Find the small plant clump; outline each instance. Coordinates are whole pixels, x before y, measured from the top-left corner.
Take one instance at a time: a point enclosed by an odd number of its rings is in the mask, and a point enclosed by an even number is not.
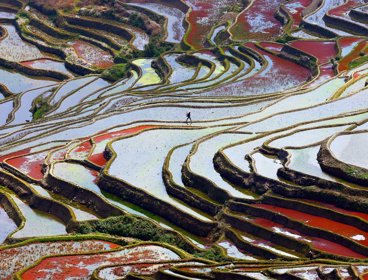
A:
[[[128,64],[120,63],[122,64],[117,64],[103,71],[101,75],[102,78],[113,82],[121,79],[125,77],[129,71],[130,69],[130,65]]]
[[[29,16],[27,12],[23,10],[22,9],[19,13],[18,12],[16,16],[17,18],[21,18],[28,19],[29,17]]]
[[[129,61],[140,56],[141,52],[137,50],[135,50],[132,46],[128,45],[124,45],[120,50],[120,52],[115,56],[114,61],[116,63],[125,63]]]
[[[127,45],[122,47],[120,50],[119,54],[114,58],[114,62],[117,63],[125,63],[134,59],[143,57],[150,58],[154,57],[158,57],[162,54],[173,49],[174,45],[170,43],[164,42],[159,42],[157,38],[153,37],[155,38],[151,38],[150,42],[144,47],[144,50],[140,51],[132,48],[131,46]]]
[[[31,111],[33,114],[33,120],[37,120],[42,118],[51,108],[51,107],[47,100],[42,97],[39,97],[34,100],[34,106],[31,110]]]
[[[146,45],[143,52],[143,57],[158,57],[163,53],[172,50],[174,46],[172,44],[164,42],[158,42],[156,38],[150,40],[149,44]]]
[[[296,39],[296,38],[287,34],[284,34],[284,35],[277,39],[276,42],[280,43],[285,44]]]
[[[231,260],[231,258],[225,256],[221,249],[217,246],[216,246],[211,247],[211,248],[201,252],[197,253],[194,254],[194,256],[218,262],[225,262]]]
[[[133,26],[137,27],[141,29],[144,29],[145,27],[144,19],[137,13],[132,13],[131,15],[130,13],[129,19],[129,23]]]

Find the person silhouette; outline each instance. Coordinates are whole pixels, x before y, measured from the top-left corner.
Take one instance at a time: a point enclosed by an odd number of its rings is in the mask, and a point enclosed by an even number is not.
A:
[[[186,124],[192,124],[191,113],[192,112],[187,112],[186,115],[186,122],[185,120]]]

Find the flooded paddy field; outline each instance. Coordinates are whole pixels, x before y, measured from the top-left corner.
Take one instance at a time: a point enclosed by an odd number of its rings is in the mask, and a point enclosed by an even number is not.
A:
[[[81,1],[15,0],[0,3],[0,279],[304,279],[368,279],[368,148],[368,79],[367,6],[364,0],[225,1],[159,0],[99,1],[95,0]]]

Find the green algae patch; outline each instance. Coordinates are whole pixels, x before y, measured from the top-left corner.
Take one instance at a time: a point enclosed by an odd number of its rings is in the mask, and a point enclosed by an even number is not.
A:
[[[365,172],[363,171],[359,168],[349,165],[349,167],[348,165],[344,171],[349,175],[356,178],[364,180],[368,180],[368,172]]]
[[[365,46],[360,52],[358,57],[353,60],[348,64],[350,70],[351,69],[352,69],[362,65],[367,62],[368,62],[368,45],[365,45]]]
[[[117,64],[103,71],[101,75],[102,78],[113,82],[121,79],[125,77],[129,71],[131,67],[130,64],[126,64],[122,63],[121,64]]]
[[[352,69],[362,65],[367,62],[368,62],[368,55],[363,55],[365,56],[360,56],[360,57],[354,60],[349,63],[349,69]]]

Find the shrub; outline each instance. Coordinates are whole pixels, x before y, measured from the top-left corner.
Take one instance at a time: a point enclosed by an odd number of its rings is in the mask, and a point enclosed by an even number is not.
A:
[[[47,100],[42,97],[39,97],[35,99],[33,109],[32,107],[31,111],[33,114],[33,120],[37,120],[42,118],[51,108],[51,107],[47,101]]]
[[[143,55],[145,57],[157,57],[161,55],[161,54],[170,50],[173,48],[173,45],[169,43],[163,42],[161,42],[159,43],[157,38],[153,38],[145,47]]]
[[[195,253],[194,256],[210,260],[218,262],[223,262],[231,260],[230,258],[225,256],[222,251],[218,246],[214,246],[209,249],[198,253]]]
[[[115,55],[114,62],[117,63],[125,63],[128,61],[138,57],[142,57],[144,52],[133,49],[130,45],[125,45],[120,49],[120,53],[116,56]]]
[[[130,65],[128,64],[120,63],[122,64],[117,64],[103,71],[101,75],[102,78],[111,81],[116,81],[126,76],[130,68]]]
[[[29,17],[27,12],[23,10],[21,10],[21,11],[17,13],[17,18],[23,18],[28,19]]]
[[[129,17],[129,23],[133,26],[137,27],[141,29],[145,29],[145,25],[144,20],[140,15],[136,13],[132,13]]]
[[[289,42],[295,40],[296,38],[287,34],[284,34],[284,35],[276,40],[276,42],[284,44]]]

